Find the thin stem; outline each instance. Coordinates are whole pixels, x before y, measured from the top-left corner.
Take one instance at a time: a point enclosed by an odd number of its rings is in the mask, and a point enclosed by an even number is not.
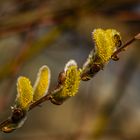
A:
[[[136,40],[140,39],[140,33],[138,34],[133,38],[125,43],[125,44],[115,51],[113,55],[111,56],[114,57],[118,55],[116,54],[118,54],[125,49],[125,48]],[[42,103],[51,99],[52,99],[51,91],[50,93],[43,97],[37,101],[30,105],[29,110],[30,111],[31,110]],[[2,128],[10,122],[10,119],[8,119],[6,120],[1,123],[0,124],[0,130],[2,130]]]
[[[29,112],[31,110],[42,103],[51,99],[52,97],[51,98],[51,93],[48,94],[37,101],[32,104],[31,105],[29,109]],[[8,119],[6,120],[1,123],[0,124],[0,131],[2,131],[2,128],[10,123],[10,119]]]
[[[137,35],[128,41],[122,46],[113,53],[112,57],[115,56],[125,49],[125,48],[136,40],[140,38],[140,36],[139,38],[140,34],[137,34]],[[29,109],[30,110],[44,102],[51,99],[52,97],[50,92],[49,94],[48,94],[37,101],[32,104],[31,105]]]
[[[119,48],[113,53],[112,58],[116,56],[121,52],[124,51],[124,50],[127,46],[131,44],[135,41],[139,39],[140,39],[140,33],[138,33],[138,34],[133,37],[133,38],[129,40],[123,45]]]
[[[42,103],[51,99],[52,97],[50,92],[49,94],[48,94],[45,96],[41,98],[32,104],[30,105],[29,110],[30,111],[31,110]]]

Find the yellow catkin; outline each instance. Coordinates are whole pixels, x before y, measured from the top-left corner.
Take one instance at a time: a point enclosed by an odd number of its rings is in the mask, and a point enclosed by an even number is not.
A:
[[[33,100],[33,89],[31,85],[30,80],[28,78],[24,77],[23,78],[22,76],[18,78],[17,83],[17,91],[18,93],[16,101],[18,102],[18,104],[21,108],[26,110],[27,109],[28,109],[30,104]]]
[[[38,73],[36,83],[35,81],[34,89],[34,93],[33,100],[36,101],[38,100],[46,94],[48,90],[50,82],[50,72],[49,68],[45,65],[41,67]]]
[[[103,62],[103,64],[107,62],[107,60],[108,62],[114,52],[117,46],[116,45],[118,40],[115,39],[115,35],[119,36],[121,39],[119,32],[118,32],[114,29],[109,29],[105,30],[101,29],[95,29],[92,34],[93,36],[93,37],[95,44],[95,52],[98,57],[98,59],[99,57],[102,64]]]
[[[73,96],[78,92],[80,81],[80,71],[77,66],[76,62],[74,60],[70,60],[66,65],[65,70],[66,78],[63,86],[62,91],[60,96],[65,97]]]

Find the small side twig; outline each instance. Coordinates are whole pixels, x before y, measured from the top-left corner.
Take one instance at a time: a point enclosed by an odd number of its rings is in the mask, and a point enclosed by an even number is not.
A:
[[[133,38],[129,40],[123,45],[114,52],[112,56],[113,57],[117,56],[120,52],[124,51],[126,47],[129,47],[127,46],[133,43],[133,42],[140,39],[140,33],[138,33],[138,34],[133,37]]]

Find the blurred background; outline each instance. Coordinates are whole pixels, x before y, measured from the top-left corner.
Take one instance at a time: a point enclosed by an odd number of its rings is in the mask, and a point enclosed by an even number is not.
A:
[[[114,28],[121,33],[123,42],[124,43],[135,35],[140,31],[140,0],[135,0],[65,0],[0,0],[0,120],[2,121],[10,116],[10,108],[13,104],[17,93],[16,90],[16,78],[21,75],[29,77],[34,85],[38,69],[45,64],[49,66],[51,70],[51,83],[50,90],[54,88],[57,83],[58,74],[63,70],[66,62],[70,59],[75,59],[81,68],[90,51],[94,46],[94,43],[91,37],[91,32],[96,28]],[[49,102],[43,103],[41,107],[37,107],[28,114],[28,118],[23,127],[9,134],[0,133],[0,140],[31,140],[29,139],[40,140],[140,140],[140,56],[140,42],[137,41],[120,54],[120,60],[116,62],[112,61],[90,81],[86,82],[81,82],[80,89],[77,95],[66,101],[63,105],[59,106],[54,105]]]

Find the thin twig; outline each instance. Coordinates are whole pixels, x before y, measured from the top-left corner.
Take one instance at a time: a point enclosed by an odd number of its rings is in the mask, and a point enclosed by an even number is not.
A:
[[[29,111],[36,107],[37,106],[38,106],[42,103],[51,99],[52,97],[51,98],[51,93],[48,94],[35,102],[34,103],[30,105],[29,110]]]
[[[135,41],[140,39],[140,33],[138,33],[138,34],[133,37],[133,38],[129,40],[123,45],[114,52],[112,56],[113,57],[117,56],[120,52],[124,51],[127,46],[131,44]]]
[[[129,45],[133,43],[135,40],[139,39],[140,34],[137,34],[135,37],[128,41],[121,47],[117,50],[116,50],[112,56],[119,54],[120,52],[124,50],[124,48],[125,48]],[[50,93],[43,97],[42,98],[31,105],[29,110],[30,110],[44,102],[51,99],[51,91]]]
[[[48,100],[52,99],[51,92],[48,93],[50,94],[48,94],[37,101],[30,105],[32,106],[29,107],[29,111],[36,107],[42,103],[46,101],[50,101]],[[139,39],[140,39],[140,34],[137,34],[135,37],[128,41],[121,47],[115,52],[114,53],[112,56],[116,56],[118,54],[122,51],[125,49],[123,48],[125,48],[136,40]],[[9,119],[6,120],[0,124],[0,131],[3,127],[4,126],[9,123]]]
[[[51,99],[52,97],[51,98],[51,93],[48,94],[37,101],[30,105],[32,106],[29,107],[29,111],[38,106],[42,103]],[[8,124],[9,124],[10,120],[11,119],[8,119],[4,121],[0,124],[0,130],[1,132],[2,128]]]

